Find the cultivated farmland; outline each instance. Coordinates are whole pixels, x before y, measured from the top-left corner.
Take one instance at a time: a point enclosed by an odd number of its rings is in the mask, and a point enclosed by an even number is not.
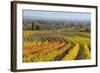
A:
[[[90,40],[91,42],[90,37],[90,31],[88,31],[88,32],[84,30],[85,31],[81,31],[78,29],[72,29],[76,27],[70,28],[70,29],[66,27],[62,29],[62,28],[54,30],[39,30],[41,29],[37,30],[36,29],[34,30],[23,30],[23,62],[40,62],[57,61],[78,60],[91,59],[91,45]],[[66,29],[68,30],[63,30]]]

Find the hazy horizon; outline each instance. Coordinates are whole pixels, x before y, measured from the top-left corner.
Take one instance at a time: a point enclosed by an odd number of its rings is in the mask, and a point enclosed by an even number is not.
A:
[[[77,20],[84,21],[90,21],[91,19],[91,14],[90,13],[86,13],[74,12],[65,12],[57,11],[59,12],[51,11],[44,11],[30,10],[23,10],[23,19],[33,19],[42,20],[40,19],[45,20],[68,20],[72,21],[70,20],[75,21],[79,21]]]

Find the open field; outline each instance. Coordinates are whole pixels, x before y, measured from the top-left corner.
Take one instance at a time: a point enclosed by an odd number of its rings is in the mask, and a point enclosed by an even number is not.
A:
[[[57,30],[55,31],[45,30],[39,31],[41,30],[36,31],[38,30],[33,31],[31,30],[24,30],[23,33],[23,62],[41,62],[56,61],[71,60],[76,60],[91,59],[91,49],[90,36],[90,32],[86,32],[74,31],[70,31],[66,30],[68,31]]]

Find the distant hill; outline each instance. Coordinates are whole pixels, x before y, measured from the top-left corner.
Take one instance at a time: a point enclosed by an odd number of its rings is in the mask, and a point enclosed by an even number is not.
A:
[[[57,28],[66,27],[79,26],[81,25],[87,27],[85,26],[89,26],[92,24],[88,21],[78,21],[72,20],[74,21],[68,20],[45,20],[47,19],[43,20],[45,19],[38,20],[40,19],[33,19],[35,20],[31,19],[23,19],[23,28],[28,29],[26,28],[30,28],[31,30],[32,26],[32,22],[34,25],[37,25],[41,27],[42,29],[46,29]]]

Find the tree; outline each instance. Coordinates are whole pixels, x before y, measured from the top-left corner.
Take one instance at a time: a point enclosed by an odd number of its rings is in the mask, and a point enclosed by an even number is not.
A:
[[[32,25],[32,30],[35,30],[35,26],[33,22]]]
[[[86,28],[85,31],[88,32],[90,31],[89,28]]]
[[[40,26],[38,25],[36,25],[35,28],[36,30],[40,30]]]

